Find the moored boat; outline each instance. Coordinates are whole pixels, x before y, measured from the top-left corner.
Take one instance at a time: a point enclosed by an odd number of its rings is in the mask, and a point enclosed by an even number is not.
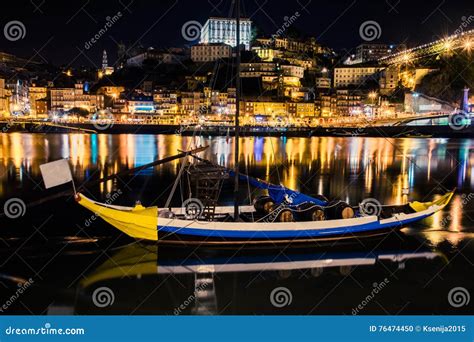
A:
[[[263,220],[259,220],[252,222],[234,222],[232,217],[233,207],[216,207],[216,213],[221,218],[213,221],[203,221],[198,217],[193,219],[187,218],[185,208],[160,209],[156,207],[145,208],[140,203],[134,207],[125,207],[105,204],[93,200],[80,193],[76,194],[76,199],[80,205],[90,210],[110,224],[132,238],[149,240],[165,243],[173,243],[215,245],[282,243],[318,241],[324,240],[349,239],[386,234],[410,224],[424,219],[443,209],[450,201],[455,192],[451,191],[431,202],[411,202],[405,205],[393,206],[384,206],[377,215],[365,215],[361,209],[355,209],[355,216],[351,218],[344,218],[320,221],[310,221],[270,222]],[[254,212],[254,208],[247,206],[239,207],[239,216]],[[159,216],[160,212],[172,213],[173,217]]]

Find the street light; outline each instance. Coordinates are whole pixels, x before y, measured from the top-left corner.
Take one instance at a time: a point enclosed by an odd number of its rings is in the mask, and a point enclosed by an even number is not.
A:
[[[464,42],[463,46],[466,51],[470,52],[472,48],[473,44],[474,43],[470,40],[468,40]]]
[[[443,48],[444,46],[444,49],[449,51],[449,49],[450,51],[453,45],[453,42],[449,40],[450,41],[447,41],[445,42]]]

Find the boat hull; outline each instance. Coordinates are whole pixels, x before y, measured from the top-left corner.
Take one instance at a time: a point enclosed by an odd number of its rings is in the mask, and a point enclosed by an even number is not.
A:
[[[263,229],[266,227],[258,227],[263,223],[242,223],[239,229],[231,229],[231,227],[239,224],[233,224],[218,222],[211,224],[208,221],[201,225],[199,222],[191,223],[187,222],[186,226],[179,220],[172,220],[166,225],[158,225],[158,231],[161,236],[171,235],[175,235],[216,239],[239,240],[294,240],[298,239],[305,240],[312,239],[361,235],[379,232],[388,232],[392,230],[401,228],[406,225],[424,219],[432,214],[424,214],[395,221],[391,220],[384,222],[384,220],[378,220],[376,216],[370,217],[363,217],[351,220],[334,220],[322,222],[305,222],[301,224],[297,222],[283,223],[271,223],[272,229]],[[206,225],[211,227],[208,228],[202,227]],[[347,223],[343,221],[352,221]],[[226,225],[232,226],[226,228]],[[219,226],[225,226],[220,229]]]
[[[133,208],[108,205],[91,200],[81,194],[76,198],[80,204],[90,210],[121,231],[133,238],[157,241],[194,241],[200,244],[204,242],[229,244],[230,243],[263,244],[261,243],[288,242],[340,239],[346,239],[385,234],[426,218],[445,207],[454,195],[452,191],[431,202],[409,202],[410,211],[395,213],[389,217],[384,219],[374,216],[363,216],[350,219],[344,219],[321,221],[289,222],[262,222],[205,221],[158,217],[159,209],[155,207],[145,208],[140,205]]]

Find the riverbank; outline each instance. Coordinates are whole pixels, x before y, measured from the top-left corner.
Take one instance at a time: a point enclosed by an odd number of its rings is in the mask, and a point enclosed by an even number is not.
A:
[[[470,126],[454,129],[448,125],[444,126],[399,126],[368,126],[352,127],[348,126],[340,127],[288,127],[244,126],[240,128],[240,135],[245,136],[263,136],[310,137],[316,136],[373,137],[408,138],[466,138],[474,136],[474,126]],[[58,124],[47,122],[0,122],[0,131],[4,133],[11,132],[44,133],[72,133],[77,132],[81,133],[114,134],[179,134],[187,136],[193,135],[204,136],[234,136],[234,128],[225,126],[190,126],[147,124],[142,125],[117,123],[109,124],[76,123]]]

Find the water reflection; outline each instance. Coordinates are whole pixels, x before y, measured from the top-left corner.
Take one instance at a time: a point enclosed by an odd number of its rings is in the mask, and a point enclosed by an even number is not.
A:
[[[310,194],[322,193],[331,198],[339,198],[355,204],[367,197],[374,197],[387,204],[401,204],[413,199],[427,200],[449,188],[457,187],[458,193],[454,198],[448,213],[439,213],[429,219],[430,228],[454,232],[470,230],[472,225],[465,213],[471,208],[471,198],[467,198],[474,186],[474,154],[471,147],[474,140],[417,139],[347,138],[278,138],[246,137],[241,139],[241,157],[244,171],[261,178]],[[196,146],[207,145],[211,146],[203,155],[207,158],[227,167],[233,166],[233,141],[222,137],[184,137],[176,135],[117,135],[53,134],[49,135],[12,133],[0,135],[0,198],[5,199],[17,194],[17,189],[37,189],[40,182],[39,164],[61,158],[70,158],[76,182],[107,176],[124,169],[136,167]],[[171,179],[176,175],[180,161],[176,161],[141,172],[141,176],[150,176],[158,180],[162,178]],[[97,191],[102,197],[124,184],[113,180],[98,185]],[[127,186],[128,191],[137,193],[146,197],[142,182],[142,188],[134,189]],[[165,189],[163,185],[152,190],[159,193]]]
[[[323,310],[332,305],[341,312],[349,312],[366,293],[375,287],[373,279],[362,275],[382,269],[387,270],[387,278],[376,279],[388,286],[391,281],[391,291],[402,285],[405,278],[412,276],[412,267],[420,264],[442,266],[446,264],[445,256],[438,252],[430,250],[406,240],[403,249],[391,249],[387,247],[378,247],[369,252],[357,250],[337,250],[322,252],[315,250],[295,251],[291,249],[277,255],[271,252],[251,252],[214,253],[210,256],[190,254],[185,258],[174,255],[160,246],[135,243],[119,249],[108,259],[86,275],[78,285],[78,291],[85,299],[96,289],[106,287],[113,289],[116,301],[105,310],[110,313],[141,313],[180,314],[212,314],[270,312],[276,308],[269,295],[271,290],[278,285],[283,285],[294,303],[293,307],[280,307],[285,312],[311,312],[317,304]],[[336,284],[341,290],[355,279],[358,284],[342,302],[337,295],[326,291],[326,287]],[[80,301],[74,309],[76,313],[85,314],[96,311],[85,301]],[[304,283],[306,288],[316,289],[309,296],[304,292],[297,291]],[[389,308],[391,304],[383,303],[390,298],[387,293],[377,299]],[[150,292],[150,282],[157,287]],[[129,309],[131,303],[137,305]],[[132,288],[134,295],[129,295]]]
[[[63,294],[76,304],[70,313],[99,313],[90,300],[92,292],[99,286],[108,286],[116,291],[117,304],[109,309],[113,313],[170,313],[193,293],[200,284],[207,284],[184,313],[276,313],[267,296],[277,286],[286,286],[293,291],[295,304],[280,312],[309,313],[319,303],[322,313],[347,314],[367,293],[368,288],[396,271],[395,286],[378,299],[393,315],[408,302],[412,303],[411,313],[418,313],[416,304],[424,309],[423,313],[432,313],[445,305],[445,295],[453,286],[466,286],[466,273],[472,265],[473,250],[469,245],[473,238],[474,164],[473,140],[345,138],[278,138],[246,137],[241,139],[242,170],[254,176],[310,194],[324,194],[330,198],[340,198],[354,204],[369,196],[387,204],[400,204],[410,200],[432,200],[447,189],[458,188],[450,206],[420,223],[403,229],[403,234],[422,242],[413,249],[397,238],[397,248],[354,250],[353,245],[347,249],[277,254],[246,255],[245,259],[214,254],[202,256],[193,251],[184,256],[175,251],[136,244],[103,253],[110,246],[95,245],[115,238],[113,229],[98,220],[85,228],[86,215],[73,203],[61,200],[27,211],[23,221],[0,221],[4,233],[7,228],[14,234],[32,227],[41,227],[41,234],[33,229],[32,238],[8,240],[8,246],[0,249],[6,259],[16,255],[17,245],[23,248],[20,259],[5,266],[3,272],[28,279],[32,270],[39,270],[43,279],[31,293],[31,304],[43,300],[37,307],[52,313],[63,308],[61,302]],[[124,169],[136,167],[196,146],[210,145],[203,156],[224,166],[233,167],[233,141],[225,138],[185,137],[174,135],[148,135],[26,134],[0,134],[0,203],[11,197],[19,197],[28,203],[46,195],[41,187],[40,164],[61,158],[69,158],[77,184],[109,175]],[[174,179],[180,167],[180,160],[171,162],[119,180],[115,179],[88,189],[98,199],[120,188],[124,194],[115,203],[128,205],[139,199],[146,205],[163,205],[168,194],[159,197]],[[75,234],[91,240],[86,256],[79,250],[67,255],[62,248],[72,241],[66,236]],[[434,284],[440,295],[424,295],[419,292],[427,284]],[[405,285],[415,282],[419,284],[412,289]],[[247,185],[242,183],[242,193],[247,191]],[[347,278],[343,286],[337,287],[341,280]],[[58,246],[43,246],[58,241]],[[405,298],[397,304],[394,298]],[[447,257],[438,257],[439,250]]]

